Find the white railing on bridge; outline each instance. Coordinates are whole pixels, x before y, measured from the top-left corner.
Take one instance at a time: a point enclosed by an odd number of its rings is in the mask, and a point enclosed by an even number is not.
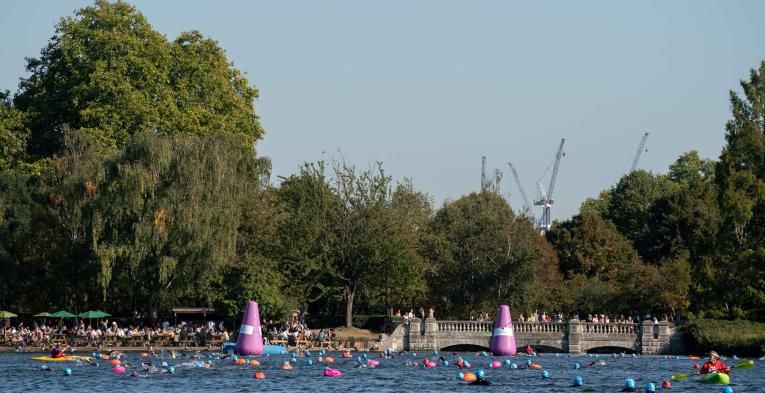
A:
[[[514,333],[565,333],[568,328],[568,322],[525,322],[517,321],[513,323]]]
[[[438,321],[437,323],[439,332],[485,332],[492,333],[494,322],[472,321]]]
[[[582,334],[605,334],[609,335],[622,334],[629,335],[636,334],[640,331],[639,329],[640,325],[633,323],[598,323],[586,322],[582,324]]]

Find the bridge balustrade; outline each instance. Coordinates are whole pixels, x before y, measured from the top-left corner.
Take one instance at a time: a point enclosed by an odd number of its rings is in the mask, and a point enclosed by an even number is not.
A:
[[[564,322],[527,322],[515,321],[513,325],[514,332],[519,333],[566,333],[568,329],[568,323]]]
[[[582,324],[582,330],[583,334],[617,335],[621,334],[630,335],[640,333],[640,324],[630,323],[600,323],[586,322]]]
[[[491,333],[493,330],[493,322],[469,321],[442,321],[438,320],[437,324],[439,332],[486,332]]]

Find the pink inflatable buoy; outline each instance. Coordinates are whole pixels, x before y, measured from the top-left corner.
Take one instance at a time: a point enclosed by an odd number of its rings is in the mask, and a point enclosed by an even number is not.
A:
[[[490,349],[493,354],[499,356],[515,355],[517,351],[510,311],[508,305],[501,305],[498,310],[498,313],[493,332],[490,344]]]
[[[342,375],[342,374],[340,371],[340,370],[327,367],[324,371],[323,374],[324,376],[329,377],[338,377]]]
[[[263,354],[264,350],[260,324],[259,309],[257,302],[253,301],[249,301],[243,319],[236,345],[236,352],[240,355],[259,355]]]
[[[491,367],[492,368],[501,368],[502,364],[498,361],[494,361],[490,363]]]
[[[124,366],[118,365],[114,367],[113,370],[114,373],[124,373],[126,370]]]
[[[380,363],[379,361],[372,359],[370,359],[367,363],[368,366],[373,368],[379,365]]]

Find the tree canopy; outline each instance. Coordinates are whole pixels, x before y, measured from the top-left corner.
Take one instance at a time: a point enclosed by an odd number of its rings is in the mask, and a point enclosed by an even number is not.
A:
[[[262,138],[263,132],[254,109],[254,101],[259,95],[239,70],[233,68],[216,42],[195,31],[183,33],[172,43],[152,28],[144,16],[131,5],[121,1],[96,0],[95,5],[78,10],[73,17],[62,18],[56,27],[56,32],[37,58],[27,59],[27,70],[31,76],[22,79],[14,102],[19,109],[27,114],[31,135],[28,152],[35,158],[47,157],[62,152],[66,130],[79,129],[91,136],[94,144],[103,148],[117,148],[128,142],[131,136],[144,131],[167,135],[180,133],[197,134],[216,132],[242,134],[244,145],[253,148],[256,141]]]
[[[153,319],[176,306],[214,306],[229,317],[238,317],[247,299],[259,300],[264,318],[279,318],[296,307],[321,320],[353,325],[356,313],[381,314],[390,309],[435,306],[439,318],[463,319],[508,303],[517,315],[535,310],[586,313],[693,315],[697,317],[765,319],[765,62],[741,83],[741,92],[731,92],[731,119],[725,126],[726,143],[718,160],[702,158],[695,150],[682,154],[662,173],[633,171],[584,202],[576,216],[554,223],[552,229],[542,236],[525,215],[517,215],[499,189],[500,174],[476,191],[435,207],[431,197],[408,179],[394,180],[379,162],[364,169],[344,161],[303,163],[295,172],[272,183],[269,157],[259,156],[255,144],[264,136],[254,105],[259,94],[213,39],[191,30],[170,41],[152,27],[143,15],[126,2],[99,0],[56,23],[56,32],[37,57],[27,60],[27,72],[15,94],[0,92],[0,308],[29,313],[43,310],[101,308],[123,317],[136,311]]]

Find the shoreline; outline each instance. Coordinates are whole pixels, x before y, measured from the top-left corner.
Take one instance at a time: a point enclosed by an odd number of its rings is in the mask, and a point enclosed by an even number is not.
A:
[[[104,353],[115,351],[126,353],[138,353],[149,352],[148,348],[144,347],[110,347],[106,348],[90,347],[72,347],[72,351],[68,350],[64,353],[68,355],[89,354],[93,352]],[[221,352],[224,350],[219,347],[154,347],[152,348],[155,353],[168,352],[206,352],[210,353],[215,352]],[[305,351],[305,350],[312,351],[328,350],[330,352],[375,352],[365,348],[343,348],[311,347],[307,348],[287,347],[285,345],[285,350],[289,352],[298,350]],[[0,347],[0,353],[19,353],[40,354],[50,353],[49,349],[43,349],[39,347],[25,347],[21,348],[11,347]]]

